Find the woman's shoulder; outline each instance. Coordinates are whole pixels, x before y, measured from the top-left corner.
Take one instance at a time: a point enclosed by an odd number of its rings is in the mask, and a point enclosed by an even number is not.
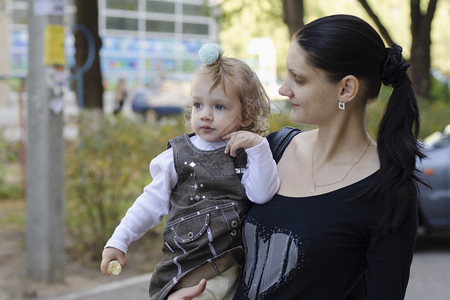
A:
[[[314,130],[310,131],[306,131],[304,132],[297,128],[287,126],[280,129],[280,130],[273,132],[267,136],[273,156],[276,162],[280,160],[284,153],[287,148],[292,148],[292,144],[303,143],[304,138],[308,139],[316,133],[313,133]]]
[[[312,129],[314,130],[303,131],[292,139],[292,143],[288,145],[293,148],[301,149],[304,151],[307,149],[311,148],[310,146],[314,141],[317,135],[317,129]]]

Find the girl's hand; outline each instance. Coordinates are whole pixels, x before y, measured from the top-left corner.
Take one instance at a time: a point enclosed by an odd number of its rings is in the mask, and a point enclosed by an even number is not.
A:
[[[103,250],[102,255],[102,259],[100,267],[101,271],[104,275],[108,276],[110,275],[107,269],[109,262],[113,260],[117,260],[120,264],[123,270],[126,266],[126,262],[125,253],[115,248],[111,247],[108,247]]]
[[[168,298],[168,300],[190,300],[195,297],[198,296],[205,290],[206,286],[206,281],[207,280],[203,279],[196,285],[188,288],[183,288],[171,294]]]
[[[221,138],[225,139],[229,139],[225,151],[225,153],[229,154],[234,157],[236,154],[236,150],[240,148],[246,149],[251,148],[258,145],[263,141],[263,137],[254,133],[247,131],[236,131],[238,132],[233,132],[226,135]]]

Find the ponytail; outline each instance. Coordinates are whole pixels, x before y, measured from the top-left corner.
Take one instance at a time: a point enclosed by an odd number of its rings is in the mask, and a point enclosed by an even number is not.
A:
[[[397,229],[402,223],[407,212],[411,205],[418,206],[418,192],[417,183],[422,181],[417,175],[416,157],[422,160],[425,156],[417,140],[420,128],[419,113],[417,102],[411,83],[406,71],[409,66],[401,56],[402,47],[394,44],[391,48],[386,48],[386,57],[382,73],[382,83],[393,87],[392,93],[389,99],[383,116],[379,125],[377,138],[378,152],[380,163],[380,170],[369,194],[375,193],[380,202],[380,223],[385,231]]]

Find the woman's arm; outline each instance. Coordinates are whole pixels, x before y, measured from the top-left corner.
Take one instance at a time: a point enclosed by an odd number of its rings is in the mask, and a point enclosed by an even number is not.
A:
[[[417,231],[417,207],[410,207],[404,223],[398,230],[394,232],[382,233],[381,228],[377,226],[373,228],[369,242],[367,253],[367,257],[368,269],[366,275],[366,288],[367,300],[381,299],[392,300],[404,299],[407,285],[409,280],[410,268],[413,256]]]

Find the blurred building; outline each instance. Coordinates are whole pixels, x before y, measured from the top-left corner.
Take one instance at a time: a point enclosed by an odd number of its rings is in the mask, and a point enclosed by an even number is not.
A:
[[[217,1],[187,0],[98,0],[99,10],[99,33],[104,43],[100,53],[101,59],[101,66],[106,89],[112,89],[120,77],[126,78],[128,86],[150,86],[155,82],[170,74],[191,73],[195,70],[199,63],[197,52],[201,45],[207,42],[216,42],[218,38],[218,25],[214,16],[217,12],[218,6]],[[7,25],[1,26],[8,29],[9,49],[4,49],[9,57],[9,70],[0,71],[13,76],[24,76],[27,72],[28,38],[27,20],[28,16],[28,0],[2,0],[5,4],[3,8],[9,18]],[[65,50],[69,67],[74,65],[74,38],[71,31],[76,9],[72,0],[67,0],[65,10],[65,23],[67,27]]]

